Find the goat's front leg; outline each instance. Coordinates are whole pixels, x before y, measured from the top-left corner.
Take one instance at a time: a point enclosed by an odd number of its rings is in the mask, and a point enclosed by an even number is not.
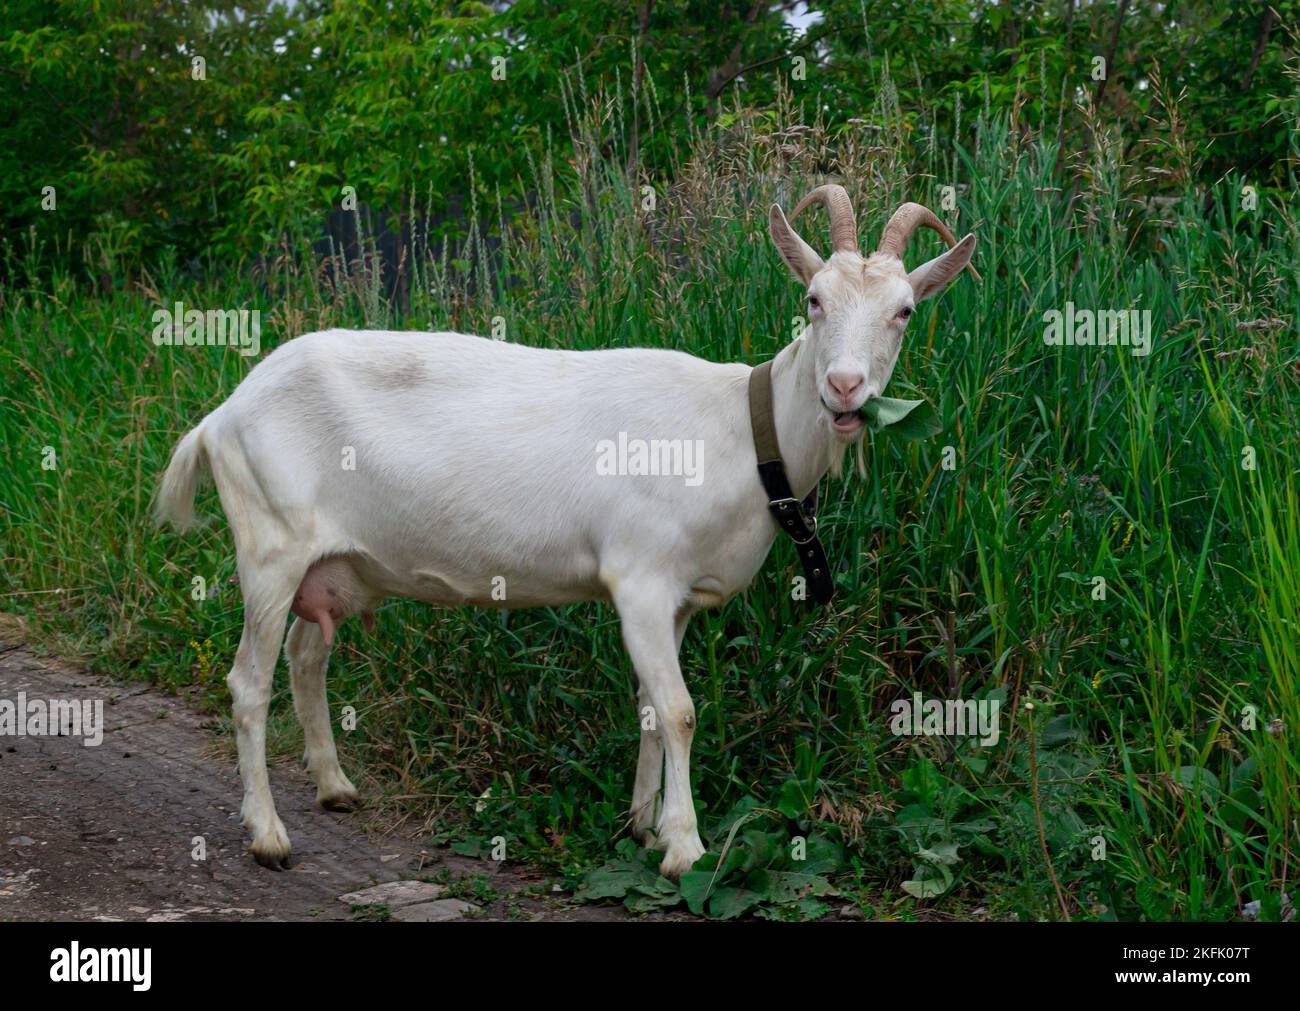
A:
[[[660,794],[663,784],[664,754],[663,741],[656,723],[651,722],[655,711],[643,684],[639,689],[637,709],[641,732],[635,782],[631,808],[633,836],[648,847],[655,842],[654,831],[660,812]],[[676,614],[674,630],[677,656],[679,656],[687,625],[694,612],[690,607],[684,607]]]
[[[655,716],[655,709],[643,682],[638,692],[637,717],[640,723],[640,739],[631,809],[633,837],[648,847],[655,843],[654,830],[660,811],[659,796],[663,781],[664,747]]]
[[[689,777],[689,753],[696,723],[694,706],[683,680],[677,656],[679,640],[674,619],[677,602],[671,592],[653,592],[640,580],[628,580],[623,584],[630,588],[614,597],[621,620],[624,640],[640,683],[640,698],[650,706],[664,756],[664,797],[655,828],[655,847],[665,851],[660,872],[676,879],[706,851],[699,837]],[[647,758],[647,738],[643,731],[641,758],[638,763],[637,787],[644,791],[658,761],[652,748]],[[634,793],[634,808],[638,799],[653,810],[653,790],[648,797]]]

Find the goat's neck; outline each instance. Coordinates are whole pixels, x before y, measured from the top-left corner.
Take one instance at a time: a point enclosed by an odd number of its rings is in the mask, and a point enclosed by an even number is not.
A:
[[[797,339],[780,351],[773,361],[771,376],[775,425],[781,454],[791,487],[800,499],[806,497],[829,469],[833,447],[833,436],[821,415],[823,411],[816,382],[814,354],[805,339]]]

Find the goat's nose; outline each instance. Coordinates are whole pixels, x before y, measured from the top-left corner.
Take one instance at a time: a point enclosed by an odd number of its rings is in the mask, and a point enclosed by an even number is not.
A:
[[[846,403],[863,384],[866,378],[860,373],[853,372],[828,373],[827,381],[831,389]]]

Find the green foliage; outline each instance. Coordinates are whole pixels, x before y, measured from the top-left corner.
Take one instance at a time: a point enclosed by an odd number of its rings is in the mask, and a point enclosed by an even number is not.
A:
[[[0,102],[8,142],[0,153],[0,198],[7,234],[14,235],[30,226],[61,249],[64,264],[83,265],[91,277],[104,283],[122,280],[122,265],[139,265],[142,256],[170,247],[186,259],[202,251],[214,225],[236,208],[222,206],[228,184],[219,161],[249,128],[245,113],[263,96],[288,90],[301,67],[276,48],[294,37],[314,7],[302,3],[291,9],[273,0],[145,5],[119,0],[90,4],[77,0],[11,0],[3,5],[5,33],[0,39]],[[41,208],[46,186],[54,188],[55,209]],[[194,58],[205,61],[196,72]]]
[[[831,909],[822,899],[838,894],[827,877],[845,868],[838,846],[823,835],[795,836],[772,823],[777,812],[762,810],[753,798],[742,798],[711,833],[705,833],[710,851],[675,883],[657,873],[658,855],[625,838],[615,846],[619,857],[588,873],[576,893],[579,901],[621,900],[630,912],[647,913],[685,906],[692,913],[726,920],[749,914],[771,919],[803,920],[820,918]]]
[[[0,46],[0,102],[10,142],[0,154],[0,203],[10,237],[35,228],[50,257],[102,284],[120,280],[169,250],[179,263],[213,266],[266,257],[319,237],[323,215],[349,192],[405,230],[444,212],[448,195],[490,206],[536,198],[534,167],[618,154],[632,179],[662,187],[677,174],[676,154],[711,123],[732,124],[739,108],[769,108],[785,88],[810,111],[832,112],[836,132],[880,110],[882,138],[940,155],[940,138],[973,139],[970,107],[1009,113],[1018,127],[1054,137],[1058,160],[1077,160],[1099,127],[1146,134],[1140,153],[1146,173],[1140,193],[1158,192],[1167,180],[1209,182],[1233,171],[1263,190],[1285,187],[1295,89],[1284,73],[1298,0],[1274,0],[1279,19],[1254,2],[1158,4],[1012,2],[827,0],[800,31],[774,5],[732,6],[693,0],[636,4],[523,0],[499,8],[468,0],[232,1],[143,5],[122,0],[7,0]],[[574,120],[595,100],[603,104],[603,123],[587,144],[577,144]],[[1093,77],[1097,57],[1109,58],[1105,87]],[[41,207],[47,186],[57,195],[56,210]]]

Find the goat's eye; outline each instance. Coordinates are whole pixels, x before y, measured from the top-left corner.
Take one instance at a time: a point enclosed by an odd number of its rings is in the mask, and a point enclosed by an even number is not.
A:
[[[808,303],[810,309],[820,309],[820,300],[815,296],[809,296]]]
[[[904,306],[899,312],[899,317],[904,320],[909,318],[913,311],[912,307]]]

